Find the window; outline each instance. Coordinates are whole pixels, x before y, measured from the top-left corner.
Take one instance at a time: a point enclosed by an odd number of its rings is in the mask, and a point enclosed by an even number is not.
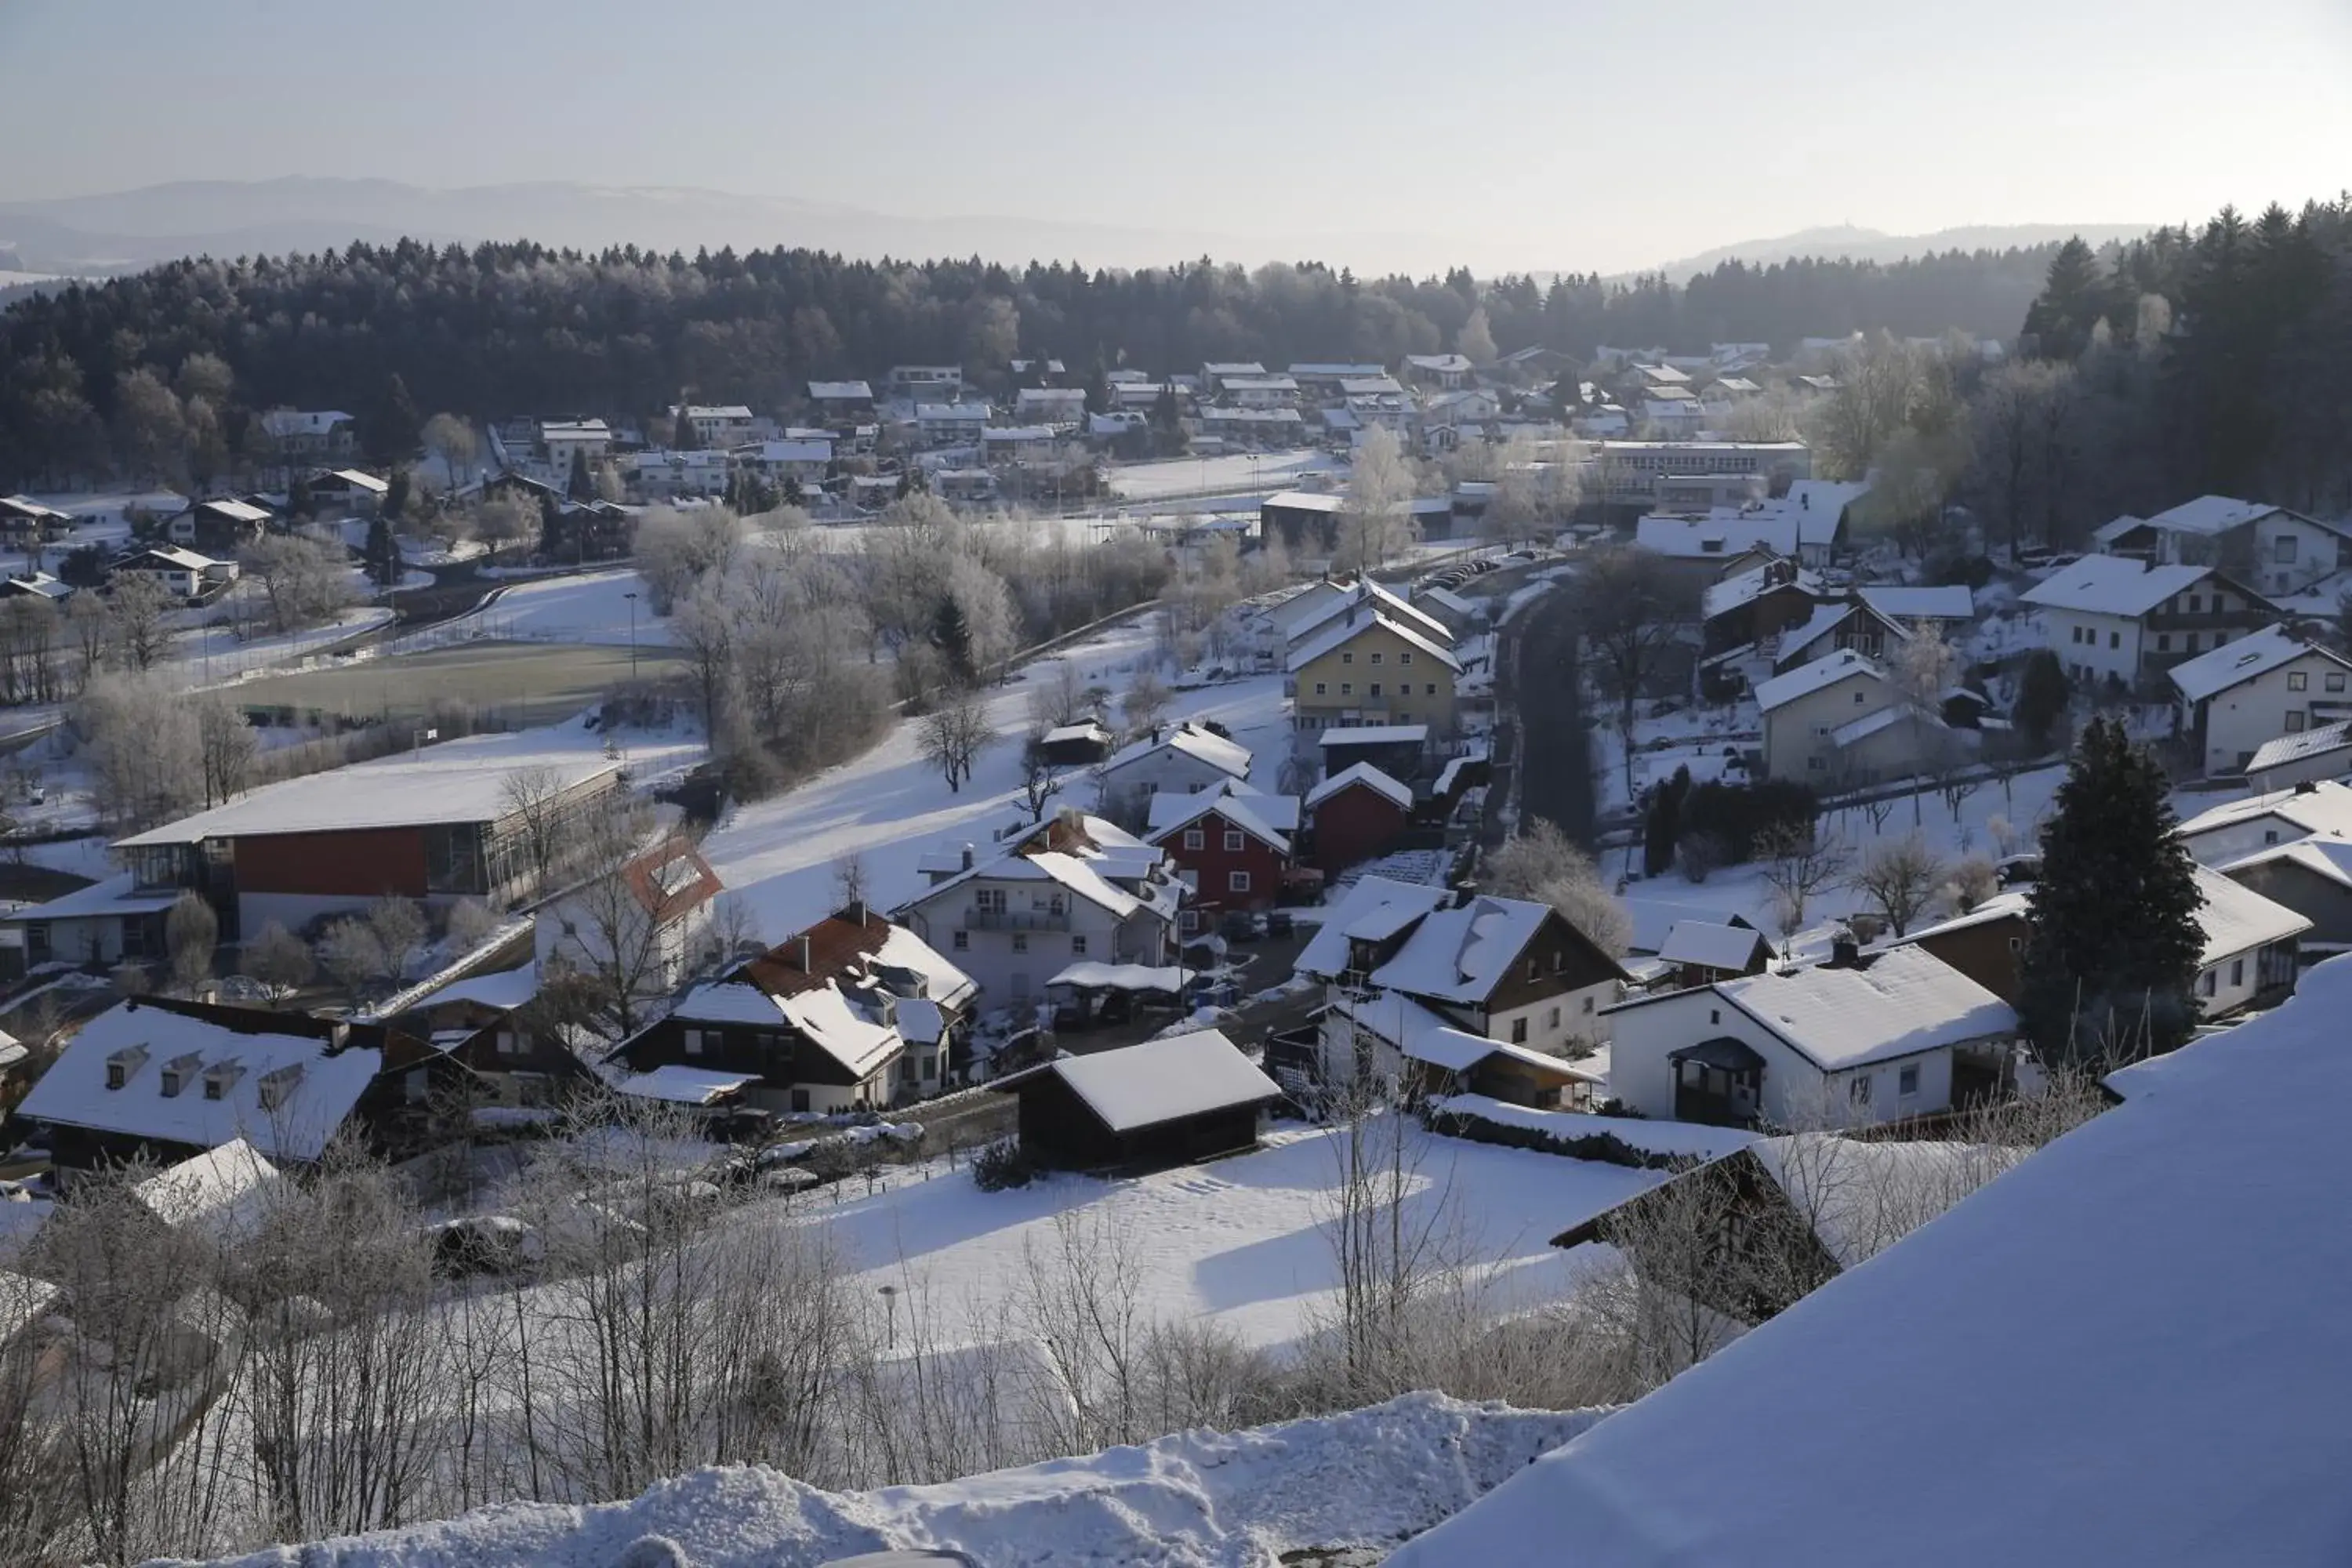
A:
[[[805,1112],[812,1109],[809,1090],[796,1088],[790,1091],[791,1108],[793,1111]]]
[[[2185,647],[2187,652],[2193,654],[2200,650],[2200,634],[2194,632],[2190,632],[2186,636]]]
[[[513,1031],[501,1029],[494,1035],[494,1050],[496,1054],[509,1056],[520,1054],[521,1047],[520,1038]]]
[[[1328,695],[1328,682],[1319,681],[1315,683],[1314,693],[1318,697]]]
[[[1400,709],[1395,711],[1395,719],[1400,722],[1408,721],[1412,718],[1410,710]]]
[[[1027,932],[1013,932],[1011,938],[1011,950],[1016,953],[1025,953],[1028,950]]]
[[[1382,665],[1384,657],[1382,653],[1375,650],[1370,657],[1370,663],[1375,666]]]
[[[1403,666],[1410,666],[1412,662],[1412,653],[1409,650],[1400,652],[1400,664]]]
[[[207,1075],[205,1083],[204,1098],[207,1100],[217,1101],[223,1100],[225,1089],[224,1079],[220,1077]]]
[[[1826,759],[1817,754],[1807,757],[1807,764],[1810,771],[1826,771]]]
[[[2110,649],[2119,649],[2120,644],[2120,636],[2118,631],[2111,630],[2109,634],[2109,641],[2108,646]]]
[[[1424,694],[1432,697],[1438,695],[1438,687],[1434,682],[1425,683]]]
[[[1513,1019],[1510,1033],[1510,1042],[1514,1044],[1525,1044],[1528,1038],[1528,1023],[1525,1017]]]
[[[2187,609],[2189,614],[2200,613],[2202,608],[2202,599],[2200,595],[2191,595],[2187,598]]]
[[[1228,890],[1236,893],[1248,893],[1251,889],[1251,872],[1236,870],[1229,873],[1228,879]]]
[[[1874,1089],[1874,1075],[1864,1074],[1851,1080],[1849,1087],[1850,1102],[1856,1107],[1867,1107],[1872,1103]]]
[[[2302,732],[2305,727],[2305,712],[2301,710],[2294,710],[2286,712],[2284,716],[2284,729],[2287,733]]]
[[[1853,700],[1855,705],[1863,705],[1866,699],[1866,692],[1859,689],[1854,692]]]
[[[2328,671],[2324,678],[2324,687],[2326,691],[2339,693],[2346,691],[2346,674],[2342,671]]]
[[[1580,998],[1580,1011],[1587,1016],[1594,1012],[1594,998],[1589,994]]]
[[[2263,842],[2266,847],[2275,845],[2278,841],[2278,833],[2276,829],[2266,829],[2263,836]]]
[[[2294,535],[2281,535],[2273,541],[2273,560],[2276,564],[2290,565],[2296,563],[2298,542]]]
[[[967,951],[969,947],[969,934],[967,931],[959,929],[953,931],[951,937],[951,950],[959,952]]]
[[[706,1053],[706,1038],[704,1033],[698,1029],[688,1028],[683,1032],[683,1049],[688,1056],[700,1056]]]
[[[2070,642],[2078,645],[2084,640],[2084,628],[2079,626],[2070,626]]]
[[[1006,891],[1001,888],[982,888],[975,892],[975,902],[978,908],[984,911],[1001,914],[1004,911],[1006,905]]]
[[[1353,655],[1351,650],[1342,650],[1342,665],[1350,665],[1353,661]]]
[[[2218,971],[2209,969],[2200,973],[2198,983],[2198,992],[2200,995],[2210,998],[2216,994]]]
[[[1898,1094],[1902,1097],[1912,1097],[1918,1093],[1920,1082],[1920,1068],[1916,1064],[1903,1066],[1898,1072]]]
[[[1340,688],[1341,695],[1346,696],[1354,694],[1352,682],[1342,681]]]
[[[1710,1008],[1710,1026],[1720,1026],[1720,1009]]]
[[[1555,1030],[1559,1027],[1561,1021],[1561,1009],[1555,1004],[1547,1010],[1546,1026],[1548,1030]]]
[[[183,1086],[183,1075],[177,1068],[166,1068],[161,1075],[161,1090],[165,1097],[176,1097]]]
[[[1188,850],[1202,850],[1205,847],[1205,832],[1203,828],[1195,827],[1185,830],[1182,846]]]
[[[1244,847],[1244,834],[1240,830],[1228,828],[1223,835],[1223,847],[1226,852],[1241,852]]]
[[[2233,988],[2242,984],[2244,974],[2244,960],[2241,958],[2232,961],[2231,969],[2230,983]]]
[[[1087,952],[1087,937],[1081,933],[1074,933],[1071,938],[1071,952],[1074,956],[1085,956]]]
[[[2160,653],[2168,652],[2170,648],[2170,634],[2159,633],[2157,637],[2157,651]]]
[[[2289,671],[2287,680],[2287,689],[2291,691],[2303,691],[2307,689],[2308,682],[2307,671]]]

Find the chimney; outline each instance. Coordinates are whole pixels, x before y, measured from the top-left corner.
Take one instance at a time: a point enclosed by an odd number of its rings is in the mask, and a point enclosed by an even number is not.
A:
[[[1801,497],[1801,510],[1810,510],[1810,492],[1804,492]]]
[[[800,936],[800,966],[804,973],[813,973],[812,963],[812,946],[811,938],[804,931]]]
[[[862,928],[868,922],[868,910],[865,900],[862,897],[852,901],[848,909],[848,918]]]
[[[350,1032],[350,1023],[343,1018],[331,1021],[328,1036],[328,1049],[330,1053],[340,1051],[347,1045]]]
[[[2298,795],[2311,795],[2316,792],[2316,781],[2307,780],[2297,781],[2294,792]]]
[[[1842,931],[1833,937],[1832,942],[1832,955],[1826,966],[1837,968],[1856,968],[1860,966],[1860,944],[1852,932]]]

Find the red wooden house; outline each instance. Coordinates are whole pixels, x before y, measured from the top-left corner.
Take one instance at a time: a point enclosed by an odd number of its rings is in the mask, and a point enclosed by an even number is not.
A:
[[[1358,763],[1326,780],[1308,794],[1305,803],[1310,832],[1312,864],[1328,875],[1386,853],[1396,846],[1411,826],[1412,789],[1367,763]]]
[[[1157,794],[1152,800],[1148,841],[1166,851],[1192,892],[1183,911],[1181,929],[1186,934],[1210,927],[1223,912],[1259,910],[1274,907],[1291,870],[1300,803],[1294,797],[1261,795],[1240,784],[1233,783],[1196,794]]]

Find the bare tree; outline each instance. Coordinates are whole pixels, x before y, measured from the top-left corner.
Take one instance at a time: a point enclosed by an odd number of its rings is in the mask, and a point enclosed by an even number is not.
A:
[[[239,972],[260,985],[272,1006],[281,1005],[310,982],[317,968],[309,947],[275,920],[266,922],[259,931],[241,945]]]
[[[1945,877],[1945,866],[1916,833],[1897,840],[1883,841],[1866,852],[1851,883],[1883,917],[1898,939],[1928,906]]]
[[[174,982],[184,992],[193,993],[197,985],[211,976],[218,930],[217,917],[209,902],[193,889],[182,891],[166,914],[165,928],[166,946]]]
[[[1594,663],[1597,684],[1616,708],[1628,800],[1633,794],[1633,759],[1638,702],[1665,671],[1669,652],[1697,621],[1700,591],[1654,552],[1636,547],[1613,547],[1592,552],[1570,587],[1571,605]]]
[[[119,575],[108,588],[109,644],[119,652],[124,663],[135,672],[151,669],[167,656],[172,642],[169,617],[181,603],[153,573],[131,573]]]
[[[1091,716],[1094,711],[1083,673],[1075,661],[1067,657],[1056,659],[1029,686],[1028,707],[1033,724],[1042,731],[1077,724]]]
[[[234,697],[224,690],[200,693],[193,700],[206,806],[225,803],[247,787],[259,746],[258,739]]]
[[[1989,859],[1978,855],[1964,858],[1950,868],[1949,898],[1959,913],[1969,913],[1999,891],[1997,869]]]
[[[645,514],[635,534],[638,569],[646,584],[652,610],[666,616],[692,585],[715,573],[724,577],[727,567],[736,560],[744,536],[740,519],[724,508],[703,508],[687,513],[658,507]]]
[[[1382,426],[1367,432],[1354,453],[1347,494],[1341,510],[1335,560],[1345,568],[1370,571],[1383,566],[1415,542],[1415,525],[1410,504],[1417,489],[1413,474],[1396,435]]]
[[[91,779],[91,792],[102,821],[112,826],[137,829],[169,820],[193,810],[203,798],[204,772],[197,722],[193,708],[158,675],[107,675],[91,683],[73,716]]]
[[[323,624],[356,601],[344,552],[299,534],[268,534],[242,551],[240,560],[245,575],[262,584],[272,631],[283,634]]]
[[[834,907],[836,910],[867,903],[870,892],[868,868],[862,856],[855,852],[847,852],[835,858],[832,865]]]
[[[567,972],[586,1011],[585,1021],[605,1039],[616,1043],[636,1032],[651,1006],[681,975],[688,932],[646,894],[646,879],[631,871],[632,863],[646,854],[654,820],[644,805],[624,795],[614,795],[572,826],[579,860],[591,873],[554,899],[551,911],[562,931],[547,962]]]
[[[463,484],[478,458],[480,443],[471,422],[455,414],[442,413],[431,416],[422,430],[422,447],[442,462],[450,486]]]
[[[544,890],[558,865],[565,859],[567,816],[563,775],[551,765],[539,764],[517,769],[505,778],[501,793],[507,815],[531,869],[534,887]]]
[[[1024,741],[1023,753],[1023,803],[1034,822],[1042,822],[1051,802],[1061,792],[1062,783],[1046,754],[1043,732],[1033,731]]]
[[[1761,863],[1764,880],[1784,902],[1791,925],[1787,936],[1803,929],[1812,900],[1823,890],[1844,880],[1852,866],[1852,850],[1843,838],[1814,825],[1780,824],[1769,829],[1759,838],[1757,859]]]
[[[979,753],[995,738],[983,704],[973,692],[955,692],[919,721],[918,744],[923,758],[940,766],[951,793],[959,793],[963,783],[969,780]]]
[[[1148,733],[1160,724],[1171,698],[1166,687],[1152,670],[1139,671],[1119,700],[1128,735],[1134,736]]]

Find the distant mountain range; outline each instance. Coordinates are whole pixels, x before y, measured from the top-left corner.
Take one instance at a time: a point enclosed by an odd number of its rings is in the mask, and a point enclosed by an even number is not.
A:
[[[190,255],[237,256],[339,248],[353,241],[386,242],[404,236],[435,242],[529,239],[554,247],[591,249],[628,242],[661,251],[800,245],[867,258],[984,257],[1011,264],[1052,258],[1106,267],[1160,266],[1204,255],[1252,264],[1273,258],[1320,257],[1370,272],[1435,272],[1461,263],[1462,236],[1305,230],[1250,237],[991,216],[909,218],[845,205],[678,187],[622,187],[550,182],[433,189],[386,180],[297,177],[263,181],[182,182],[88,196],[0,203],[0,270],[72,275],[115,273]],[[2147,232],[2148,225],[2032,225],[1958,228],[1909,237],[1839,226],[1719,247],[1654,268],[1679,280],[1729,258],[1767,263],[1805,255],[1890,260],[1933,251],[2032,246],[2079,233],[2095,244]]]
[[[2158,226],[2145,224],[2043,224],[1959,226],[1917,235],[1891,235],[1878,230],[1850,226],[1819,226],[1772,238],[1745,241],[1711,249],[1641,270],[1662,274],[1677,282],[1731,260],[1763,266],[1801,258],[1891,262],[1913,257],[1953,251],[2005,250],[2063,241],[2078,235],[2094,247],[2140,237]]]

